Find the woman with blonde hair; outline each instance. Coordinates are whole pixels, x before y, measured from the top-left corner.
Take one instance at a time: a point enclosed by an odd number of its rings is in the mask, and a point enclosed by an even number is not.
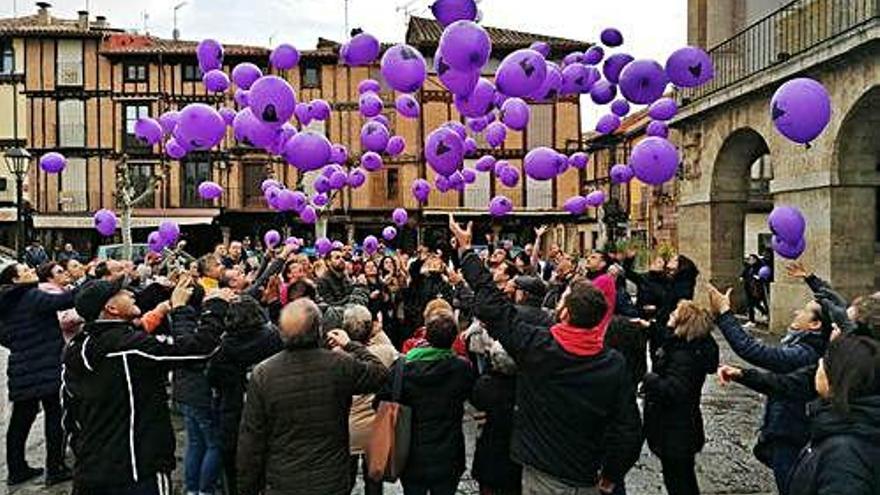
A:
[[[646,375],[644,386],[646,395],[644,424],[649,449],[661,459],[664,483],[670,495],[695,495],[699,493],[695,471],[695,456],[703,447],[705,440],[700,404],[701,394],[706,375],[714,374],[719,365],[719,349],[711,334],[714,323],[711,313],[688,300],[681,300],[669,317],[668,324],[673,332],[657,351],[652,372]]]

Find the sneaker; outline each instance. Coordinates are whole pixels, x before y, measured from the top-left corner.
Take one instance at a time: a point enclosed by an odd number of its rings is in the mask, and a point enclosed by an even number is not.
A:
[[[48,487],[72,480],[73,476],[72,472],[66,465],[62,465],[59,469],[47,474],[45,481],[45,486]]]
[[[34,479],[44,474],[44,468],[39,468],[27,467],[20,475],[16,476],[9,476],[7,480],[7,486],[13,486],[25,483]]]

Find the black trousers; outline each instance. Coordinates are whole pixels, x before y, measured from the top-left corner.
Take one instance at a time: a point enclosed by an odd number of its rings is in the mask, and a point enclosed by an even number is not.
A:
[[[669,495],[699,495],[699,490],[695,472],[695,457],[693,456],[683,456],[667,457],[661,458],[662,471],[664,483]]]
[[[410,482],[401,480],[405,495],[454,495],[456,494],[460,478],[456,478],[439,482],[425,483]]]
[[[42,404],[44,415],[44,423],[46,442],[46,468],[47,474],[56,474],[64,463],[64,436],[62,426],[62,410],[60,400],[60,394],[54,393],[43,397],[12,402],[12,411],[6,435],[6,451],[8,474],[10,478],[20,477],[25,471],[29,467],[25,457],[25,448],[30,431]]]

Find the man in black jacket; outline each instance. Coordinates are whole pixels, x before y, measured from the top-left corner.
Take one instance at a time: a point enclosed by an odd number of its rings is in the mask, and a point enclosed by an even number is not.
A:
[[[150,495],[170,492],[170,473],[175,467],[175,442],[168,409],[165,385],[168,367],[207,358],[218,344],[220,323],[208,324],[226,303],[217,291],[208,295],[203,305],[202,324],[199,331],[182,331],[196,326],[198,314],[186,304],[192,292],[190,279],[182,280],[171,294],[171,336],[151,336],[136,328],[131,322],[141,315],[131,292],[123,289],[121,278],[114,281],[95,280],[83,286],[76,298],[76,310],[86,321],[83,331],[72,340],[64,355],[64,379],[65,425],[72,438],[72,447],[76,457],[74,472],[74,494]]]
[[[349,303],[349,298],[353,289],[353,284],[345,272],[345,259],[342,250],[338,249],[333,249],[325,258],[327,265],[327,271],[317,282],[317,288],[318,294],[324,303],[330,306],[342,306]]]
[[[475,316],[485,323],[489,334],[500,342],[517,363],[517,418],[511,448],[511,458],[523,465],[523,493],[548,495],[574,493],[598,493],[598,489],[611,492],[616,482],[621,482],[638,457],[642,441],[641,425],[634,392],[623,357],[614,350],[605,349],[602,343],[610,309],[603,292],[586,280],[575,278],[561,296],[556,315],[560,323],[551,327],[532,325],[519,318],[513,305],[494,285],[490,274],[471,250],[471,225],[464,231],[450,217],[450,227],[462,252],[462,271],[476,294]]]
[[[541,278],[533,276],[521,275],[513,278],[513,284],[515,288],[514,297],[517,312],[520,319],[535,325],[543,325],[549,328],[554,322],[552,314],[541,306],[546,295],[547,287]]]

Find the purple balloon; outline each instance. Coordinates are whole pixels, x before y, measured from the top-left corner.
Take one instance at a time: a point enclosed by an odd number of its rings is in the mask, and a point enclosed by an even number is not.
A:
[[[649,136],[664,138],[667,138],[669,133],[668,126],[664,122],[658,121],[653,121],[648,124],[646,131],[646,135]]]
[[[431,189],[430,183],[427,180],[419,178],[414,180],[411,186],[411,192],[414,198],[420,203],[426,203],[429,197]]]
[[[600,35],[600,39],[602,43],[606,46],[611,47],[615,47],[619,46],[623,44],[623,37],[621,33],[617,28],[610,27],[603,30]]]
[[[203,73],[207,73],[212,70],[221,68],[224,56],[224,51],[222,46],[218,41],[211,39],[205,39],[198,44],[196,50],[197,58],[200,68]]]
[[[234,136],[237,141],[249,143],[256,147],[265,148],[275,144],[278,136],[275,128],[262,122],[254,116],[250,108],[246,108],[238,113],[233,121],[233,132]]]
[[[156,253],[161,253],[166,245],[161,238],[159,232],[153,231],[148,234],[147,241],[148,246],[151,252]]]
[[[181,145],[173,137],[166,142],[165,147],[165,151],[168,156],[173,159],[178,160],[182,158],[187,154],[187,150]]]
[[[170,135],[174,130],[179,120],[179,112],[175,111],[168,111],[159,116],[158,120],[163,130],[166,135]]]
[[[593,102],[598,105],[603,105],[612,101],[617,96],[617,88],[615,85],[604,79],[600,79],[594,83],[590,90],[590,96]]]
[[[359,112],[365,117],[369,118],[374,117],[380,114],[384,105],[382,100],[377,93],[367,92],[360,96],[359,101]]]
[[[434,16],[441,25],[445,27],[457,21],[462,20],[476,21],[478,17],[478,12],[475,0],[436,0],[430,8]]]
[[[446,193],[451,187],[448,178],[440,175],[435,176],[435,186],[438,192],[442,193]]]
[[[333,144],[331,147],[331,152],[329,162],[337,164],[342,165],[346,164],[348,160],[348,152],[347,148],[343,145],[339,144]]]
[[[304,131],[298,133],[285,143],[283,156],[287,162],[303,172],[316,170],[326,165],[329,161],[331,150],[331,144],[324,135],[312,131]]]
[[[568,159],[563,155],[548,147],[539,147],[531,150],[526,156],[524,160],[524,170],[526,174],[533,179],[538,180],[549,180],[555,177],[568,166]]]
[[[290,210],[297,213],[301,213],[308,203],[308,198],[303,192],[299,191],[292,191],[289,201],[290,201]]]
[[[176,222],[167,220],[160,223],[158,230],[160,237],[166,245],[174,244],[178,240],[180,233],[180,227]]]
[[[426,63],[421,53],[414,47],[404,44],[399,44],[387,49],[381,60],[381,73],[388,85],[395,90],[404,93],[411,93],[421,88],[426,78]]]
[[[480,133],[487,128],[488,122],[485,117],[480,117],[476,118],[466,118],[466,127],[475,133]]]
[[[448,64],[438,52],[435,56],[434,61],[434,69],[437,73],[442,84],[452,93],[459,96],[467,96],[471,94],[476,86],[480,78],[480,70],[464,71],[455,69]]]
[[[584,52],[575,51],[570,53],[565,56],[562,63],[563,67],[568,66],[574,64],[582,64],[584,61]]]
[[[589,161],[589,157],[587,153],[583,152],[574,152],[568,160],[570,166],[576,169],[582,170],[586,167]]]
[[[612,113],[620,117],[625,117],[630,111],[630,104],[624,99],[617,99],[612,102],[610,109]]]
[[[509,161],[504,160],[499,160],[495,162],[493,168],[493,172],[496,176],[500,176],[503,172],[504,169],[510,167]]]
[[[226,129],[225,121],[213,107],[200,103],[193,103],[188,105],[181,111],[178,124],[175,130],[175,136],[180,144],[189,149],[206,150],[211,148],[220,143],[225,135]]]
[[[255,64],[248,62],[238,63],[233,69],[232,74],[232,81],[237,87],[247,91],[257,79],[263,76],[261,69]]]
[[[332,243],[333,250],[334,249],[341,249],[346,245],[340,241],[336,240],[335,239]]]
[[[448,177],[448,184],[449,188],[455,190],[463,192],[465,188],[465,183],[463,175],[461,175],[460,171],[456,171]]]
[[[317,219],[317,215],[316,211],[312,205],[306,205],[302,210],[299,215],[301,221],[306,224],[312,224],[316,223]]]
[[[763,266],[759,269],[758,274],[759,278],[765,281],[769,281],[772,277],[772,269],[768,266],[764,265],[766,266]]]
[[[331,189],[329,178],[325,175],[320,175],[314,179],[312,186],[318,194],[323,194],[329,192]]]
[[[296,104],[296,97],[295,92],[288,82],[279,77],[269,75],[261,78],[253,84],[248,94],[249,105],[256,117],[265,123],[278,126],[290,119],[293,115]]]
[[[359,33],[346,43],[341,52],[342,59],[344,64],[350,66],[359,66],[370,65],[378,58],[380,50],[380,43],[376,37],[367,33]]]
[[[360,163],[362,168],[370,172],[375,172],[382,169],[384,165],[383,159],[378,153],[369,151],[362,155]]]
[[[300,239],[293,236],[291,236],[286,239],[285,240],[285,245],[287,245],[292,246],[295,251],[299,250],[300,249],[302,245],[302,241]]]
[[[331,252],[333,248],[332,242],[325,237],[321,237],[316,240],[315,245],[316,250],[320,256],[325,256]]]
[[[263,238],[264,243],[267,248],[273,248],[278,245],[281,241],[281,237],[278,231],[273,229],[266,232]]]
[[[669,97],[665,97],[657,100],[651,104],[648,110],[648,115],[653,119],[659,121],[666,121],[672,119],[677,113],[678,107],[674,99]]]
[[[366,175],[364,171],[359,168],[355,168],[349,173],[348,180],[348,186],[354,189],[357,189],[364,185],[366,179]]]
[[[344,171],[344,169],[341,165],[331,163],[325,166],[321,171],[321,175],[322,175],[328,178],[338,171]]]
[[[659,185],[666,182],[675,176],[679,163],[679,153],[675,146],[666,139],[655,137],[647,137],[636,144],[631,153],[630,164],[636,177],[644,183],[652,185]]]
[[[500,181],[504,186],[509,187],[515,187],[519,183],[520,175],[516,168],[510,166],[503,167],[498,177]]]
[[[667,60],[665,70],[670,81],[676,86],[686,88],[699,86],[708,82],[714,77],[714,65],[712,59],[705,51],[700,48],[691,46],[687,46],[673,52]]]
[[[595,190],[586,195],[585,199],[588,206],[592,207],[596,207],[600,206],[605,203],[606,199],[606,193],[602,190]]]
[[[283,189],[274,187],[270,187],[264,192],[264,196],[267,201],[268,205],[271,209],[277,210],[281,210],[282,208],[281,202]]]
[[[378,247],[378,240],[375,236],[369,235],[364,238],[362,245],[364,251],[368,254],[372,255],[377,251]]]
[[[460,122],[455,120],[446,122],[441,126],[449,129],[453,131],[463,140],[468,137],[467,128]]]
[[[234,100],[237,105],[242,108],[247,107],[249,102],[248,98],[249,94],[249,90],[240,89],[240,88],[235,91],[234,96]]]
[[[528,127],[528,123],[530,118],[530,110],[528,104],[523,100],[519,98],[508,98],[501,107],[501,121],[509,128],[513,130],[520,131],[524,130]]]
[[[795,207],[785,205],[775,206],[768,218],[768,225],[771,231],[776,236],[781,240],[793,245],[796,245],[799,240],[804,237],[806,226],[806,221],[802,213]]]
[[[414,119],[419,117],[421,108],[419,102],[412,95],[404,93],[398,96],[395,102],[395,107],[398,113],[405,118]]]
[[[573,63],[562,69],[562,79],[561,90],[563,95],[570,95],[581,94],[584,90],[589,91],[589,87],[595,84],[595,80],[591,81],[590,73],[588,69],[585,65],[578,63]]]
[[[771,246],[775,252],[784,258],[793,260],[797,259],[802,255],[806,248],[806,242],[805,238],[800,238],[796,243],[791,243],[776,236],[771,237]]]
[[[408,219],[408,215],[406,210],[402,208],[396,208],[392,213],[392,218],[394,222],[397,226],[402,227],[407,223]]]
[[[633,178],[635,174],[632,168],[625,164],[616,164],[611,168],[610,173],[610,177],[613,184],[621,184],[629,182]]]
[[[378,123],[389,129],[391,128],[390,120],[384,115],[380,114],[376,116],[369,119],[369,121],[377,122]]]
[[[497,217],[503,216],[509,213],[513,210],[513,204],[511,200],[505,196],[501,195],[497,195],[490,200],[489,207],[489,211],[492,216]]]
[[[474,166],[477,171],[484,172],[488,172],[494,169],[496,163],[496,159],[490,155],[485,155],[477,160]]]
[[[386,241],[390,241],[397,237],[397,231],[395,227],[391,226],[388,226],[383,229],[382,235],[383,237]]]
[[[476,173],[473,169],[465,168],[460,171],[460,172],[466,184],[471,184],[475,183],[477,178]]]
[[[501,122],[494,122],[488,126],[485,134],[485,138],[488,144],[493,148],[497,148],[503,145],[506,139],[507,127]]]
[[[214,69],[204,74],[202,80],[204,85],[209,92],[220,93],[226,91],[230,85],[230,81],[227,75],[221,69]]]
[[[232,126],[234,120],[238,113],[233,109],[227,107],[219,108],[218,114],[219,113],[223,119],[226,126]]]
[[[551,47],[549,43],[541,41],[537,41],[532,43],[529,47],[529,49],[533,50],[541,54],[545,58],[549,57],[551,52]]]
[[[617,130],[621,123],[620,117],[614,114],[606,114],[601,117],[598,121],[596,127],[596,131],[602,134],[610,134]]]
[[[320,121],[325,121],[330,118],[331,112],[332,110],[330,104],[326,100],[320,99],[314,99],[309,105],[310,111],[310,115],[313,120]]]
[[[303,128],[308,126],[312,119],[310,105],[305,102],[300,102],[295,105],[294,110],[294,114],[297,120]]]
[[[480,78],[474,90],[471,94],[466,96],[454,95],[454,103],[459,112],[466,117],[473,118],[481,117],[487,114],[494,108],[495,94],[496,88],[490,81],[484,78]]]
[[[327,205],[329,201],[329,197],[328,197],[327,193],[318,193],[313,196],[312,201],[313,204],[318,207],[322,207]]]
[[[425,149],[426,160],[433,170],[439,175],[447,177],[456,171],[462,164],[464,157],[464,146],[462,138],[454,131],[446,127],[440,127],[432,132],[428,137]]]
[[[118,219],[113,211],[106,209],[100,209],[95,214],[93,218],[95,227],[100,234],[105,237],[114,235],[118,223]]]
[[[329,178],[329,183],[331,188],[336,190],[341,189],[347,185],[348,178],[348,174],[343,171],[337,171],[332,174]]]
[[[620,90],[624,97],[635,104],[649,104],[662,97],[668,83],[666,73],[660,64],[652,60],[636,60],[627,65],[623,70],[620,76]]]
[[[608,57],[603,64],[602,72],[605,79],[615,84],[619,84],[619,79],[622,71],[628,64],[634,61],[634,57],[625,53],[617,53]]]
[[[223,190],[221,186],[215,182],[211,181],[203,181],[198,187],[198,193],[201,198],[207,200],[213,200],[218,198],[222,196]]]
[[[270,64],[277,69],[282,70],[287,70],[292,69],[298,65],[300,57],[299,51],[293,46],[289,44],[281,44],[272,50],[269,58]]]
[[[163,134],[163,130],[161,124],[154,119],[148,117],[144,117],[137,120],[134,127],[136,137],[145,143],[151,146],[161,141]]]
[[[465,156],[469,158],[475,156],[478,149],[478,145],[475,139],[471,137],[467,137],[464,141],[464,152]]]
[[[388,144],[390,133],[386,127],[376,122],[367,122],[362,127],[360,137],[362,147],[367,150],[379,153],[383,152]]]
[[[495,83],[500,92],[511,97],[526,97],[540,87],[546,76],[546,62],[541,54],[533,50],[527,49],[522,49],[514,52],[503,59],[496,73]]]
[[[821,134],[829,122],[831,114],[831,103],[829,95],[823,85],[813,79],[807,78],[797,78],[788,81],[778,88],[771,100],[771,116],[775,127],[784,136],[795,143],[808,144]]]
[[[564,204],[563,207],[566,211],[573,215],[579,215],[583,214],[586,210],[588,206],[585,196],[574,196],[567,199]]]
[[[563,82],[563,73],[561,68],[554,62],[546,61],[546,75],[542,84],[529,97],[536,102],[546,102],[555,100],[559,95],[562,90]]]
[[[385,149],[385,153],[391,156],[397,156],[403,153],[406,147],[406,143],[405,139],[401,136],[392,136],[388,141]]]
[[[596,65],[604,59],[605,53],[603,47],[599,45],[594,45],[587,50],[584,54],[582,62],[586,65]]]
[[[373,79],[365,79],[360,82],[358,86],[358,94],[361,95],[368,92],[379,93],[382,91],[381,84],[377,81]]]
[[[453,23],[445,28],[439,40],[438,51],[446,62],[453,68],[462,71],[479,71],[488,62],[492,49],[492,43],[486,30],[475,22],[467,20],[461,20]]]

